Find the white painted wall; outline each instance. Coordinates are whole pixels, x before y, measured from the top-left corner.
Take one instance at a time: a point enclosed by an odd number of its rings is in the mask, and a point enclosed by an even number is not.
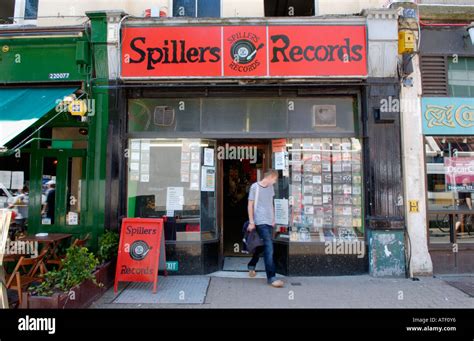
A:
[[[143,16],[145,9],[152,8],[158,10],[162,7],[168,7],[168,15],[171,15],[172,9],[172,0],[79,0],[75,1],[61,0],[40,0],[39,5],[37,26],[74,25],[81,24],[87,20],[85,13],[86,11],[107,10],[121,10],[133,16]],[[380,8],[388,4],[389,0],[315,0],[316,15],[337,14],[349,14],[360,13],[363,9],[374,8]],[[222,17],[264,17],[264,0],[222,0]],[[24,0],[17,0],[15,16],[21,17],[24,10],[23,4]],[[20,18],[16,22],[22,23]]]
[[[413,87],[402,87],[400,96],[401,102],[402,153],[405,199],[407,229],[410,241],[408,247],[409,249],[411,244],[411,256],[409,272],[411,276],[431,275],[433,271],[432,261],[428,250],[426,208],[426,188],[424,168],[424,155],[423,151],[424,145],[422,132],[421,109],[421,75],[419,67],[419,59],[417,54],[412,58],[414,71],[410,76],[413,77]],[[419,213],[409,213],[409,200],[417,200],[419,205]]]
[[[388,0],[316,0],[316,9],[318,15],[335,14],[351,14],[360,13],[363,9],[376,8],[381,8],[390,3]]]

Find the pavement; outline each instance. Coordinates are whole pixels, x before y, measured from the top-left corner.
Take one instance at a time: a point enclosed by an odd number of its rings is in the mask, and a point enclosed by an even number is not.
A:
[[[417,280],[394,278],[375,278],[368,275],[354,276],[320,277],[284,277],[285,287],[277,289],[267,285],[263,273],[259,273],[256,278],[248,278],[246,273],[240,272],[221,271],[207,276],[196,276],[196,278],[209,277],[209,283],[201,304],[177,303],[142,303],[150,301],[137,298],[136,303],[115,303],[116,296],[111,288],[104,295],[92,304],[90,308],[152,308],[192,308],[301,308],[469,308],[474,309],[474,293],[464,289],[472,287],[474,280],[474,275],[437,277],[421,277]],[[186,291],[176,287],[175,293],[171,292],[171,295],[185,295]],[[119,291],[119,296],[129,284],[120,282]],[[150,295],[150,290],[144,289],[143,295]],[[457,288],[447,282],[456,282]]]

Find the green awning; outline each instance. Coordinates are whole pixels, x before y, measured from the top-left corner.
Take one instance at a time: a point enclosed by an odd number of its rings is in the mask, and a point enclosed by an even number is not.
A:
[[[69,87],[67,88],[20,88],[0,89],[0,147],[4,146],[10,141],[28,128],[53,109],[57,105],[58,101],[71,94],[77,90],[77,87]]]

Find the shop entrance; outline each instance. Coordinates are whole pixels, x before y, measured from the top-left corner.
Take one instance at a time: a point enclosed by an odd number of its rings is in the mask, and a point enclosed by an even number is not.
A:
[[[244,222],[248,220],[247,207],[248,194],[251,184],[260,179],[269,166],[270,158],[269,148],[270,144],[270,140],[238,140],[240,141],[227,142],[219,143],[218,154],[223,172],[222,182],[222,192],[223,209],[222,222],[223,250],[224,256],[248,256],[241,253],[242,243],[242,236],[241,232]]]

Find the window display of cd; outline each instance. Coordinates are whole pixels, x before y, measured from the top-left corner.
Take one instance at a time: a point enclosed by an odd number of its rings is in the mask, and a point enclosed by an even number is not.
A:
[[[319,241],[323,242],[336,240],[347,241],[356,240],[363,237],[362,186],[362,178],[361,145],[359,139],[353,138],[304,138],[300,139],[291,139],[288,147],[290,180],[290,241]]]

